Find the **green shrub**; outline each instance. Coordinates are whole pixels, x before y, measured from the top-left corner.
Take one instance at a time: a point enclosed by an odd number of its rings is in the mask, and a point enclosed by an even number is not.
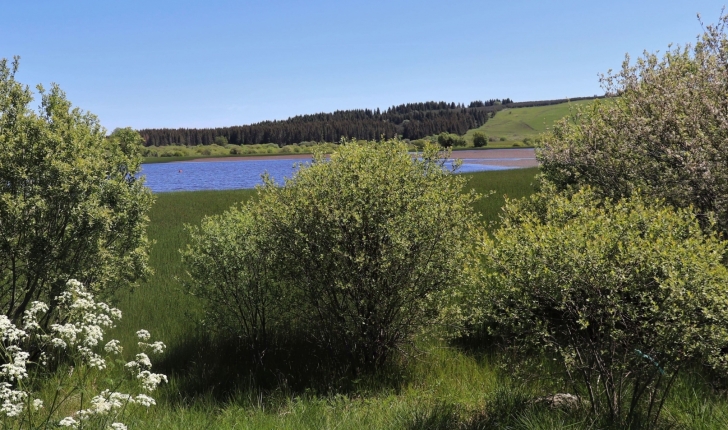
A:
[[[414,333],[434,323],[448,296],[462,283],[465,266],[469,265],[468,252],[472,248],[476,217],[470,204],[478,197],[473,193],[461,193],[465,179],[444,169],[445,156],[429,145],[425,148],[422,158],[413,159],[402,142],[392,140],[360,144],[343,142],[327,161],[320,149],[315,153],[313,164],[303,167],[280,188],[268,181],[260,196],[260,217],[271,226],[266,240],[275,250],[277,270],[295,296],[297,320],[307,327],[313,341],[336,356],[343,353],[351,363],[362,368],[373,368],[387,362],[393,352],[410,340]]]
[[[147,260],[148,243],[146,238],[147,212],[153,201],[151,193],[135,175],[140,170],[142,138],[132,129],[116,129],[109,138],[95,116],[72,107],[62,91],[55,85],[47,92],[39,85],[40,107],[37,112],[28,107],[33,100],[33,93],[14,78],[18,63],[17,57],[11,68],[4,59],[0,61],[0,224],[2,232],[0,244],[0,314],[6,315],[14,322],[19,322],[26,308],[35,300],[53,304],[69,279],[76,278],[84,283],[95,293],[109,293],[114,289],[130,285],[148,271]],[[53,322],[53,317],[44,318],[45,325]]]
[[[466,144],[465,140],[460,136],[444,132],[437,136],[437,141],[442,148],[448,148],[454,146],[465,146]]]
[[[418,140],[414,140],[410,143],[419,151],[420,151],[425,147],[428,142],[427,140],[423,139],[416,139]]]
[[[476,148],[482,147],[486,146],[488,142],[488,137],[484,134],[479,132],[475,132],[473,135],[473,143]]]
[[[693,207],[702,215],[713,212],[718,218],[718,226],[723,233],[728,231],[728,124],[725,120],[725,107],[728,90],[728,40],[725,33],[728,16],[722,16],[717,26],[706,26],[704,34],[694,46],[688,45],[670,50],[661,58],[647,53],[632,66],[627,58],[618,73],[602,77],[601,82],[607,94],[615,97],[602,101],[598,100],[555,124],[553,131],[543,138],[537,153],[545,178],[563,189],[572,184],[588,184],[598,189],[602,195],[617,198],[630,195],[637,189],[660,198],[677,207]]]
[[[681,209],[676,211],[657,202],[636,197],[616,202],[601,199],[590,189],[578,191],[570,199],[548,188],[527,200],[507,202],[502,227],[495,234],[495,246],[491,246],[486,261],[491,274],[485,300],[493,331],[512,341],[514,347],[545,352],[563,367],[567,380],[577,395],[589,400],[594,412],[624,426],[656,422],[676,375],[701,363],[725,372],[727,359],[720,350],[728,344],[728,271],[720,262],[726,245],[713,236],[704,235],[691,210]]]
[[[204,300],[206,315],[206,326],[212,332],[231,338],[238,338],[254,351],[261,354],[269,344],[268,339],[285,315],[281,290],[273,275],[277,270],[273,262],[273,250],[269,247],[263,220],[256,219],[253,208],[249,205],[233,207],[221,215],[205,217],[199,227],[187,227],[191,235],[191,242],[183,253],[183,260],[190,276],[192,293]]]

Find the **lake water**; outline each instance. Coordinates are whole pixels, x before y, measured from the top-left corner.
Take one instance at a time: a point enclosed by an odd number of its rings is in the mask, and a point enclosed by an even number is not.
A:
[[[155,193],[164,192],[183,191],[239,189],[252,188],[262,183],[261,176],[265,171],[278,182],[282,184],[284,177],[291,177],[295,171],[294,165],[302,160],[280,159],[262,159],[257,160],[175,162],[165,163],[143,164],[140,173],[146,177],[146,185]],[[472,160],[464,159],[459,173],[510,169],[507,167],[474,163],[481,160]]]

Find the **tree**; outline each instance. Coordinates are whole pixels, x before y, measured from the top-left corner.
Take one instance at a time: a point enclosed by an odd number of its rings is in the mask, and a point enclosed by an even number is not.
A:
[[[454,134],[443,132],[438,135],[437,140],[438,142],[443,148],[447,148],[455,146],[465,146],[466,144],[464,139],[460,136]]]
[[[666,202],[677,207],[693,207],[700,213],[703,225],[708,225],[707,214],[712,213],[718,217],[718,229],[728,233],[728,118],[726,114],[728,87],[728,40],[725,33],[728,16],[723,15],[717,25],[709,25],[694,46],[676,47],[658,58],[656,54],[644,54],[633,66],[627,56],[619,73],[602,76],[601,83],[610,98],[594,102],[554,125],[553,131],[540,141],[537,155],[542,167],[543,177],[563,190],[572,185],[592,184],[602,195],[615,198],[632,195],[636,190],[663,198]]]
[[[146,238],[147,212],[153,201],[151,193],[139,177],[141,137],[130,129],[118,130],[107,138],[96,117],[71,106],[64,93],[54,84],[49,91],[37,86],[41,101],[38,112],[28,108],[33,99],[31,91],[15,80],[18,63],[17,56],[11,67],[4,58],[0,63],[0,223],[3,233],[0,239],[0,312],[17,323],[31,302],[38,300],[51,304],[49,315],[44,322],[49,324],[56,301],[69,278],[78,279],[96,293],[103,293],[132,284],[148,271],[147,258],[148,243]]]
[[[588,399],[595,415],[607,417],[623,429],[638,424],[653,428],[666,397],[678,374],[706,364],[722,372],[727,369],[723,349],[728,343],[728,270],[720,262],[726,246],[716,236],[703,234],[691,210],[675,210],[656,201],[637,196],[619,201],[603,200],[590,188],[582,189],[570,197],[547,186],[541,193],[522,201],[507,201],[502,228],[495,233],[495,243],[488,247],[486,265],[491,274],[484,300],[493,332],[501,335],[519,350],[544,352],[562,367],[567,382],[579,397]]]
[[[447,299],[462,282],[473,244],[477,218],[471,206],[477,195],[462,192],[465,179],[445,169],[445,155],[428,144],[418,158],[412,158],[403,142],[394,139],[381,142],[343,143],[327,161],[322,153],[315,154],[313,164],[303,167],[280,188],[268,180],[259,199],[260,218],[271,226],[266,240],[275,250],[276,268],[294,297],[296,320],[304,324],[316,344],[360,368],[371,369],[387,362],[395,351],[412,338],[413,334],[433,323]]]
[[[487,136],[484,134],[480,132],[475,132],[473,135],[473,143],[475,148],[483,147],[487,145],[488,141]]]

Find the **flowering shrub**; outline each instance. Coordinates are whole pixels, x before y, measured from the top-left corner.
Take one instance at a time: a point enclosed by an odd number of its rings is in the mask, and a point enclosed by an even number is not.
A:
[[[41,322],[48,316],[50,306],[42,302],[33,302],[24,313],[21,327],[17,327],[4,315],[0,315],[0,364],[0,398],[0,421],[3,429],[24,428],[46,428],[53,427],[126,429],[126,425],[120,422],[127,408],[135,405],[148,408],[156,403],[147,393],[154,391],[160,383],[168,381],[165,375],[151,372],[152,363],[147,353],[160,354],[166,346],[160,341],[152,342],[149,332],[143,330],[137,331],[139,353],[123,366],[133,384],[139,386],[135,394],[117,392],[123,381],[107,380],[109,387],[92,396],[89,387],[98,388],[102,383],[101,373],[114,366],[113,357],[121,357],[122,348],[118,340],[104,341],[104,332],[114,327],[116,322],[121,319],[121,311],[101,302],[97,302],[81,283],[71,279],[66,285],[67,290],[57,297],[55,306],[60,323],[51,324],[47,333],[43,331]],[[46,395],[42,389],[45,378],[51,376],[51,370],[57,370],[53,375],[54,390]],[[68,366],[68,372],[59,371],[60,366]]]
[[[628,56],[619,72],[602,77],[601,82],[607,94],[617,96],[604,101],[598,101],[555,124],[552,132],[539,141],[536,155],[541,163],[544,178],[563,189],[571,185],[590,185],[602,195],[616,199],[630,195],[638,188],[647,195],[654,195],[677,207],[693,207],[700,214],[715,213],[720,231],[728,232],[728,117],[726,113],[726,95],[728,91],[728,38],[726,34],[728,15],[723,15],[717,25],[709,25],[694,46],[688,45],[669,50],[661,57],[646,53],[632,65]],[[700,220],[708,225],[708,216]]]

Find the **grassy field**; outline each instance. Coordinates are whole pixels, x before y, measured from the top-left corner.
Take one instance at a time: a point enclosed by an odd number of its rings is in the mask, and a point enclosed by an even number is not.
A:
[[[593,102],[591,100],[583,100],[579,101],[546,106],[506,109],[498,112],[494,118],[490,119],[481,127],[469,130],[465,135],[466,141],[472,144],[472,134],[479,131],[490,137],[495,137],[499,141],[494,142],[489,142],[488,147],[510,147],[517,143],[522,143],[524,138],[533,138],[550,129],[554,122],[568,115],[571,109]],[[506,141],[500,141],[503,137]]]
[[[584,414],[548,410],[531,405],[528,399],[566,389],[545,379],[524,384],[515,382],[498,364],[501,359],[482,344],[454,345],[435,340],[421,341],[411,357],[398,368],[361,380],[332,382],[334,388],[325,393],[315,389],[322,381],[308,371],[305,349],[283,358],[279,371],[263,379],[246,360],[234,355],[234,350],[210,342],[199,322],[199,305],[196,298],[187,294],[183,285],[184,273],[178,250],[186,245],[185,224],[198,224],[204,215],[220,213],[234,203],[255,197],[254,190],[170,193],[159,194],[150,214],[149,237],[155,241],[150,258],[156,273],[134,292],[119,295],[119,306],[124,312],[123,324],[113,333],[129,347],[135,342],[134,331],[143,327],[168,344],[168,351],[155,362],[155,368],[169,375],[171,381],[156,395],[159,404],[145,413],[136,411],[127,421],[131,428],[170,429],[464,429],[510,428],[529,429],[585,428]],[[706,390],[702,381],[684,380],[677,385],[673,399],[666,407],[665,417],[676,428],[728,428],[728,404],[722,397]],[[505,196],[516,198],[530,194],[537,169],[516,170],[467,174],[469,186],[483,194],[496,193],[477,202],[476,209],[493,229]]]

